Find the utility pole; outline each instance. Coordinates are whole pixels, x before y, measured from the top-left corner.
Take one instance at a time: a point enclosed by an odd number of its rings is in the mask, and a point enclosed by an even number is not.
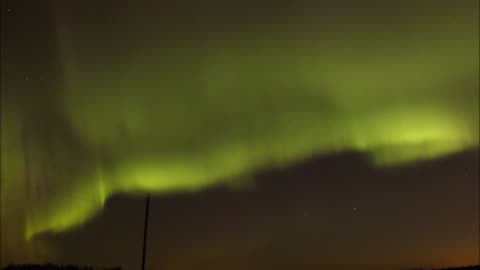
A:
[[[146,198],[145,218],[144,227],[143,247],[142,257],[142,261],[141,270],[145,270],[145,266],[146,248],[147,237],[148,227],[148,223],[149,205],[149,201],[150,195],[148,194]]]

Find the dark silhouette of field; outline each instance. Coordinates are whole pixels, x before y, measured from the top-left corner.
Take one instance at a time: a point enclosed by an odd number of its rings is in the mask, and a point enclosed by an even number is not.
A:
[[[460,267],[448,268],[432,269],[433,270],[475,270],[480,269],[480,265],[475,265],[477,266],[466,266]],[[428,269],[418,268],[415,268],[413,269],[410,270],[426,270]]]
[[[469,266],[454,268],[447,268],[442,270],[449,270],[447,269],[456,270],[454,269],[459,270],[467,270],[480,269],[480,265],[476,265],[478,266]]]
[[[79,266],[67,264],[67,265],[42,264],[41,264],[21,264],[17,265],[9,265],[3,268],[2,270],[121,270],[121,268],[119,267],[107,268],[99,269],[92,266]]]
[[[8,265],[1,270],[100,270],[91,266],[85,266],[65,265],[43,264],[24,264],[20,265]],[[468,266],[449,268],[431,269],[434,270],[480,270],[480,264],[475,266]],[[112,268],[105,268],[101,270],[121,270],[121,267],[114,267]],[[409,270],[429,270],[422,268],[413,268]]]

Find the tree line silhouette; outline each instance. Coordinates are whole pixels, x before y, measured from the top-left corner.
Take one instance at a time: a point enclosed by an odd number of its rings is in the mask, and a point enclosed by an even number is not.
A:
[[[480,270],[480,265],[476,265],[472,266],[468,266],[458,267],[448,268],[432,269],[433,270]],[[412,269],[409,270],[426,270],[428,269],[420,268],[414,268]]]
[[[19,264],[15,265],[11,264],[12,265],[8,265],[5,267],[1,269],[4,270],[123,270],[119,267],[105,268],[102,269],[96,268],[92,266],[80,266],[68,264],[64,265],[44,264]]]
[[[78,266],[69,264],[65,265],[43,264],[19,264],[17,265],[9,265],[1,269],[4,270],[123,270],[119,267],[116,267],[99,269],[92,266]],[[433,269],[431,270],[480,270],[480,265],[473,266],[467,266],[451,268],[447,268]],[[428,270],[423,268],[413,268],[409,270]]]

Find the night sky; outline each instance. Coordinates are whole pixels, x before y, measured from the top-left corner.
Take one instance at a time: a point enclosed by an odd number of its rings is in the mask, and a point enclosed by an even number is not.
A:
[[[479,1],[468,1],[255,1],[112,1],[6,0],[1,2],[1,266],[11,263],[65,263],[134,269],[140,268],[145,197],[151,193],[147,269],[181,270],[186,269],[391,269],[428,268],[480,264],[479,107]]]

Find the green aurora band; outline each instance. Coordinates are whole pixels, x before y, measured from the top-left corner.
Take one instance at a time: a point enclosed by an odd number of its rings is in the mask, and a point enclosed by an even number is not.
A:
[[[272,23],[232,35],[221,29],[186,32],[182,37],[171,33],[156,38],[154,30],[126,29],[127,33],[110,33],[108,27],[93,23],[88,27],[67,15],[57,17],[58,36],[63,64],[65,83],[63,89],[52,98],[65,128],[57,128],[47,152],[45,140],[31,138],[26,150],[22,137],[23,108],[2,100],[2,169],[2,208],[2,220],[21,214],[25,224],[23,237],[27,239],[44,232],[63,232],[83,224],[101,211],[107,199],[114,194],[193,192],[220,185],[243,188],[242,181],[260,169],[287,166],[316,155],[348,151],[364,152],[376,166],[394,166],[409,162],[435,158],[479,145],[479,97],[478,8],[465,10],[431,12],[428,19],[412,15],[409,28],[401,23],[381,26],[376,21],[316,33],[314,29],[322,24],[299,22],[296,29],[281,29],[281,23]],[[50,191],[46,194],[27,195],[26,178]],[[103,45],[127,35],[136,37],[113,46]],[[50,177],[45,178],[43,172],[34,168],[47,168]],[[450,18],[442,15],[451,11]],[[128,19],[121,28],[129,25]]]

